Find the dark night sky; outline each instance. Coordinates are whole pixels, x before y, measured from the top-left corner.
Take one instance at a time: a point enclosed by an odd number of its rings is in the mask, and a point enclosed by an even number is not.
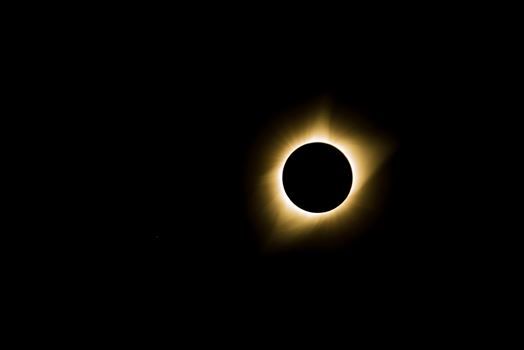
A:
[[[376,326],[380,322],[408,338],[423,334],[419,329],[437,332],[426,340],[440,339],[442,328],[452,328],[460,334],[469,325],[497,323],[515,318],[487,316],[490,309],[515,311],[514,305],[501,307],[510,293],[522,274],[516,262],[521,245],[510,243],[521,231],[509,219],[520,218],[516,188],[505,189],[518,158],[507,151],[521,150],[518,121],[522,114],[510,109],[509,99],[517,96],[520,82],[509,62],[517,61],[520,38],[511,38],[522,19],[497,21],[491,3],[483,15],[481,5],[453,6],[384,4],[369,3],[370,10],[323,8],[316,2],[285,9],[283,3],[275,7],[202,3],[170,4],[171,9],[146,9],[145,3],[76,9],[48,4],[25,6],[20,18],[6,24],[6,57],[5,72],[15,77],[6,83],[6,117],[15,126],[3,128],[7,141],[5,171],[16,179],[3,187],[16,192],[3,216],[15,219],[15,230],[3,232],[5,271],[15,278],[4,286],[21,300],[5,297],[16,316],[6,322],[23,330],[18,340],[45,339],[26,327],[27,323],[57,339],[89,340],[99,331],[115,334],[122,327],[118,341],[135,338],[147,326],[176,340],[185,335],[192,344],[202,339],[216,341],[204,326],[217,330],[224,325],[235,338],[246,332],[226,322],[232,320],[262,333],[251,339],[254,343],[277,331],[286,332],[298,323],[281,316],[285,311],[311,326],[339,324],[346,342],[359,332],[345,321],[361,321],[358,308],[370,319],[371,339],[392,340]],[[311,244],[275,251],[262,251],[248,201],[250,190],[246,183],[256,141],[266,127],[296,108],[306,106],[322,98],[334,106],[355,111],[365,121],[394,140],[396,147],[377,172],[381,207],[357,237],[329,245]],[[301,327],[298,339],[317,334]],[[468,341],[488,333],[477,328]],[[67,327],[86,333],[76,337]],[[148,346],[159,337],[147,336]],[[196,336],[185,331],[191,327],[198,332]],[[504,8],[504,13],[522,13]]]
[[[213,278],[220,272],[253,279],[285,279],[288,274],[303,278],[314,276],[344,276],[373,273],[388,276],[399,273],[418,274],[423,265],[417,260],[434,251],[429,243],[436,235],[420,215],[420,187],[424,170],[413,164],[406,158],[411,130],[420,130],[417,126],[434,117],[434,112],[424,104],[435,99],[425,88],[436,73],[424,77],[418,62],[391,54],[390,50],[365,47],[330,50],[310,44],[290,49],[285,42],[275,46],[224,44],[210,52],[198,49],[186,57],[174,49],[162,53],[150,52],[144,60],[116,61],[110,75],[99,81],[107,100],[100,123],[111,145],[109,154],[101,149],[109,169],[104,180],[104,206],[108,206],[110,255],[114,253],[120,262],[127,261],[129,269],[139,269],[147,275],[160,271],[165,275],[204,276]],[[400,146],[383,167],[390,177],[391,188],[380,216],[360,238],[328,249],[311,247],[303,250],[274,254],[262,254],[255,238],[252,219],[247,214],[247,200],[245,185],[246,169],[254,139],[262,128],[286,111],[326,96],[339,105],[350,107],[394,137]],[[345,277],[335,277],[338,283],[345,283]]]
[[[353,281],[363,279],[381,286],[437,285],[439,281],[461,281],[465,269],[471,277],[472,252],[486,237],[468,230],[461,200],[453,200],[451,188],[461,185],[460,195],[470,193],[470,177],[458,169],[471,161],[476,138],[463,142],[464,133],[486,110],[477,103],[487,75],[478,73],[480,64],[459,35],[448,35],[456,40],[442,40],[443,32],[406,30],[391,31],[372,26],[363,27],[353,36],[340,28],[305,32],[283,31],[244,33],[234,28],[188,32],[163,22],[149,31],[118,28],[101,34],[91,33],[75,34],[65,56],[50,61],[64,72],[59,78],[47,69],[43,81],[55,81],[60,114],[76,117],[66,119],[68,144],[81,144],[69,157],[78,164],[67,171],[81,176],[68,178],[79,192],[69,192],[70,198],[85,198],[82,210],[72,210],[65,228],[80,233],[57,244],[72,257],[83,256],[86,268],[97,264],[111,276],[129,276],[140,285],[152,285],[152,290],[175,289],[180,285],[211,286],[263,285],[269,288],[296,283],[318,288],[333,285],[350,289],[356,286]],[[393,137],[399,145],[381,170],[389,178],[389,190],[379,215],[360,237],[331,248],[314,247],[271,254],[261,253],[247,208],[245,177],[253,142],[263,128],[290,109],[305,105],[321,97],[328,98],[336,105],[350,108]],[[46,43],[41,52],[53,51],[52,43]],[[64,122],[56,122],[57,130],[64,127]],[[458,152],[457,142],[467,146]]]

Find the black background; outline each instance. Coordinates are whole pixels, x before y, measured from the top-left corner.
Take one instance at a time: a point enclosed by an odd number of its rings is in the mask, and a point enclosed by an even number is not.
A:
[[[136,42],[108,41],[106,49],[89,52],[82,60],[86,83],[81,98],[88,112],[84,119],[95,132],[90,146],[96,151],[93,184],[99,196],[92,209],[108,221],[95,228],[96,237],[126,271],[141,270],[145,275],[161,270],[163,275],[183,275],[189,278],[215,278],[222,273],[238,278],[287,280],[291,275],[303,279],[332,275],[337,282],[344,283],[354,274],[382,274],[386,277],[406,273],[411,278],[423,274],[438,246],[434,222],[424,218],[435,209],[428,197],[440,186],[427,177],[435,175],[436,162],[431,161],[432,169],[425,168],[430,153],[422,149],[445,118],[438,114],[455,107],[449,92],[457,80],[446,81],[447,74],[453,75],[434,54],[410,43],[378,42],[370,38],[358,43],[342,38],[330,41],[328,36],[301,39],[294,36],[278,39],[277,32],[269,39],[254,37],[230,40],[226,34],[208,38],[191,38],[185,43],[168,36],[158,40],[148,37]],[[326,95],[336,103],[352,108],[393,136],[399,146],[386,165],[393,186],[381,218],[358,240],[330,250],[316,249],[272,255],[262,254],[253,233],[252,220],[247,214],[245,179],[254,139],[262,128],[289,109],[306,104]]]
[[[160,283],[176,284],[173,279],[232,285],[250,283],[276,289],[280,284],[301,283],[322,289],[331,284],[353,288],[351,280],[358,277],[385,283],[418,280],[438,263],[431,260],[440,245],[435,221],[425,219],[433,209],[427,197],[437,187],[428,178],[436,169],[425,169],[427,153],[419,153],[425,145],[413,141],[426,139],[434,121],[443,121],[437,113],[447,97],[432,56],[428,62],[418,50],[409,45],[368,42],[356,44],[339,38],[332,42],[326,37],[303,41],[293,36],[279,41],[277,32],[271,39],[256,38],[229,41],[216,38],[179,44],[175,39],[170,46],[162,42],[148,42],[146,47],[132,45],[98,58],[92,67],[95,78],[89,77],[96,118],[95,129],[105,137],[99,152],[103,166],[96,168],[96,186],[100,186],[100,204],[107,221],[94,231],[110,257],[126,273],[139,273]],[[248,214],[245,180],[255,138],[263,128],[290,109],[304,105],[326,96],[336,104],[352,108],[389,133],[399,146],[381,171],[387,171],[392,185],[381,215],[359,239],[330,248],[314,247],[271,254],[262,252],[254,231],[253,220]]]
[[[472,339],[481,339],[478,325],[490,329],[493,324],[514,318],[489,314],[517,309],[508,296],[518,293],[519,269],[520,246],[510,241],[520,233],[509,219],[521,217],[513,200],[519,199],[508,174],[519,157],[507,156],[508,150],[519,150],[518,113],[508,105],[521,83],[511,63],[518,62],[519,20],[506,19],[506,14],[521,13],[504,8],[502,15],[491,7],[382,4],[370,3],[365,11],[358,2],[343,10],[315,4],[277,7],[193,4],[146,9],[144,4],[73,8],[27,5],[7,28],[6,72],[15,78],[6,83],[6,119],[14,124],[3,129],[7,141],[5,171],[16,178],[4,186],[16,193],[4,214],[15,226],[2,235],[7,274],[15,278],[4,285],[16,298],[5,298],[15,312],[10,325],[34,323],[47,336],[65,337],[83,331],[75,340],[85,341],[101,330],[109,334],[123,328],[121,339],[133,340],[150,327],[175,339],[186,334],[191,342],[216,339],[206,331],[226,327],[236,338],[245,332],[236,326],[263,332],[253,342],[305,322],[313,331],[301,329],[295,340],[316,334],[317,326],[337,324],[335,331],[351,342],[357,333],[348,321],[364,324],[373,334],[368,339],[414,338],[432,333],[426,340],[440,339],[446,330],[459,335],[472,324]],[[360,236],[328,247],[315,245],[274,252],[262,251],[248,210],[246,176],[256,138],[265,127],[295,108],[306,105],[323,97],[337,106],[353,110],[394,140],[397,146],[378,173],[388,182],[379,214]],[[393,338],[379,330],[381,324],[395,332]],[[23,327],[23,339],[35,333]],[[147,336],[148,346],[157,338]],[[196,329],[196,337],[185,330]]]
[[[122,285],[129,291],[210,300],[218,294],[231,296],[250,295],[257,301],[292,290],[283,300],[339,294],[349,301],[346,293],[365,290],[379,298],[398,294],[410,299],[424,294],[453,295],[471,280],[483,275],[490,264],[485,231],[470,229],[483,211],[470,212],[470,202],[483,203],[478,189],[480,156],[491,155],[488,146],[479,154],[480,129],[498,106],[495,95],[485,91],[497,73],[485,54],[487,33],[473,31],[471,26],[462,27],[460,17],[452,28],[424,17],[405,25],[387,15],[360,22],[357,15],[340,14],[342,18],[325,17],[322,25],[292,24],[287,16],[279,23],[264,20],[252,23],[249,16],[235,22],[206,17],[194,22],[179,19],[141,19],[110,16],[106,21],[68,31],[58,26],[56,35],[34,32],[38,45],[28,59],[28,71],[37,82],[30,87],[42,97],[35,106],[50,116],[31,124],[37,134],[41,125],[53,131],[45,136],[56,152],[46,152],[45,168],[57,186],[43,186],[62,208],[43,218],[67,232],[50,245],[62,254],[56,264],[66,269],[80,261],[83,271],[104,285]],[[275,253],[262,252],[248,211],[245,181],[255,139],[266,126],[287,111],[326,97],[336,105],[351,108],[392,137],[398,146],[380,171],[387,172],[390,186],[380,215],[360,237],[333,247],[312,247]],[[49,244],[49,235],[36,240]],[[59,197],[57,188],[66,188]],[[56,163],[62,171],[52,170]]]

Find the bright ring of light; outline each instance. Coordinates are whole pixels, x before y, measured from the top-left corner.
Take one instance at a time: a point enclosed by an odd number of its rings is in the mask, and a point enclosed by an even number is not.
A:
[[[305,112],[303,111],[295,118],[282,118],[274,128],[265,132],[263,140],[257,143],[258,154],[254,157],[257,161],[252,172],[255,176],[250,188],[255,190],[251,201],[254,215],[258,219],[261,232],[270,233],[273,241],[280,242],[302,237],[320,227],[325,232],[348,231],[363,215],[357,215],[361,207],[372,207],[376,205],[361,191],[368,180],[392,149],[392,145],[376,132],[369,131],[357,118],[350,114],[336,116],[329,113],[321,105],[321,108],[311,108]],[[349,162],[353,173],[353,182],[348,195],[340,205],[330,211],[317,213],[309,212],[298,207],[291,201],[285,191],[282,179],[284,166],[289,156],[298,148],[305,144],[319,142],[330,144],[342,152]]]

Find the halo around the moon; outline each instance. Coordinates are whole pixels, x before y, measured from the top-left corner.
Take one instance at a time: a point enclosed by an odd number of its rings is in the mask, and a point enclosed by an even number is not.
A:
[[[394,145],[387,137],[366,124],[361,118],[349,112],[330,113],[326,105],[316,105],[279,118],[275,125],[262,133],[261,139],[257,141],[249,176],[250,207],[260,231],[272,242],[292,242],[320,229],[327,234],[357,229],[357,225],[366,214],[359,214],[378,206],[378,201],[372,199],[373,189],[363,190],[369,180],[391,151]],[[323,143],[331,145],[343,153],[351,166],[352,178],[350,192],[342,203],[332,210],[317,213],[304,210],[293,203],[287,195],[282,181],[284,166],[290,155],[301,146],[312,143]]]

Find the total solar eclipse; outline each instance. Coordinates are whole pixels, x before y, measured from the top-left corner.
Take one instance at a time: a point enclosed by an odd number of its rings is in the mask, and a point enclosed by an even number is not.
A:
[[[342,204],[349,194],[353,181],[353,174],[351,166],[344,153],[330,144],[319,142],[304,144],[292,152],[285,162],[282,174],[282,182],[286,194],[293,204],[305,211],[313,213],[322,213],[330,211]]]

